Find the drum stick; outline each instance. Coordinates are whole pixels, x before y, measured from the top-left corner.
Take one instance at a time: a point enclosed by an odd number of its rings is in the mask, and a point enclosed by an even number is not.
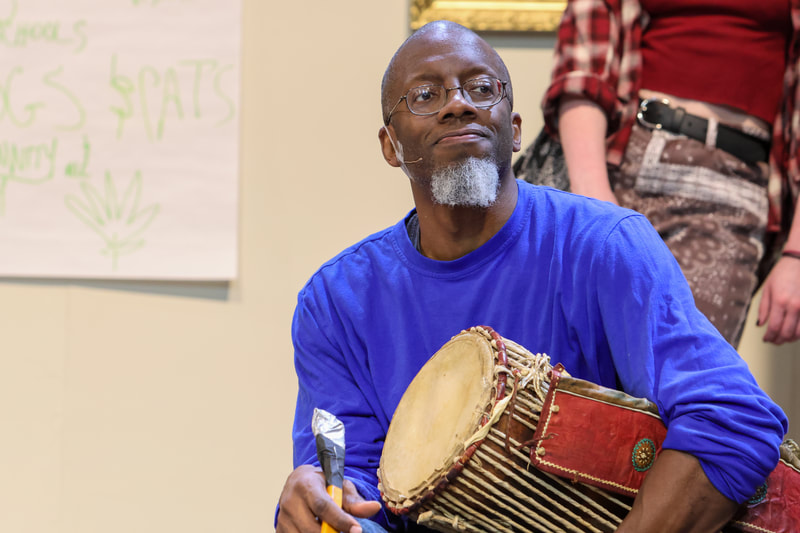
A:
[[[317,454],[324,473],[327,493],[341,509],[343,496],[344,466],[345,445],[344,436],[344,424],[334,416],[326,411],[315,408],[312,420],[312,430],[316,440]],[[335,529],[323,521],[321,527],[321,533],[337,533]]]

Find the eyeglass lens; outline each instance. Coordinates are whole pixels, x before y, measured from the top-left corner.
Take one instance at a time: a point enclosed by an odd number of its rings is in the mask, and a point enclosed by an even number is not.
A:
[[[413,88],[408,92],[406,101],[412,113],[421,114],[432,114],[443,108],[447,100],[447,94],[451,90],[439,85],[426,85]],[[486,107],[496,104],[502,97],[502,82],[495,78],[477,78],[465,82],[461,88],[462,94],[469,102],[477,107]]]

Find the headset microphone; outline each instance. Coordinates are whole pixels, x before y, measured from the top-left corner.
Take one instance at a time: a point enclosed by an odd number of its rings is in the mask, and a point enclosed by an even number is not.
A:
[[[403,159],[403,155],[404,157],[402,146],[399,140],[395,142],[385,124],[383,127],[388,137],[397,157],[400,162],[402,167],[403,164],[410,164],[417,163],[423,160],[421,156],[415,160],[411,161],[407,161]]]

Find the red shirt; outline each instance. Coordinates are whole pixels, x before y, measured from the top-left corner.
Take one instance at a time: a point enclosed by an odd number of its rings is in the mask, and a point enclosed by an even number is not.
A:
[[[595,102],[605,111],[608,122],[607,157],[611,165],[620,165],[638,107],[638,91],[641,86],[642,66],[641,42],[649,16],[641,10],[640,0],[568,0],[558,32],[551,83],[542,101],[546,130],[552,135],[558,135],[558,100],[564,95],[582,96]],[[792,30],[784,73],[780,80],[783,90],[779,110],[771,120],[773,127],[768,194],[770,202],[769,230],[787,230],[793,216],[793,207],[800,196],[800,0],[789,0]],[[766,85],[762,78],[758,83],[762,87]],[[763,0],[764,5],[774,0]],[[689,78],[682,72],[682,79]]]
[[[642,87],[686,98],[735,107],[772,124],[780,104],[786,61],[787,42],[792,32],[789,0],[641,0],[642,7],[651,18],[642,35]]]

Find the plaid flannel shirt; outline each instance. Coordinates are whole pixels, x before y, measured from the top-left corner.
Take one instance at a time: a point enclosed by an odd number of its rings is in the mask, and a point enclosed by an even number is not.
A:
[[[559,98],[565,94],[583,96],[596,103],[604,110],[608,121],[607,158],[611,165],[620,165],[639,104],[638,92],[641,87],[641,38],[648,19],[638,0],[569,0],[559,26],[551,84],[544,97],[542,105],[546,131],[557,138]],[[800,0],[790,0],[793,31],[789,45],[781,108],[773,124],[773,137],[770,157],[769,202],[769,230],[774,231],[788,231],[800,187],[800,147],[797,140],[800,127],[800,85],[797,80],[800,66]]]

